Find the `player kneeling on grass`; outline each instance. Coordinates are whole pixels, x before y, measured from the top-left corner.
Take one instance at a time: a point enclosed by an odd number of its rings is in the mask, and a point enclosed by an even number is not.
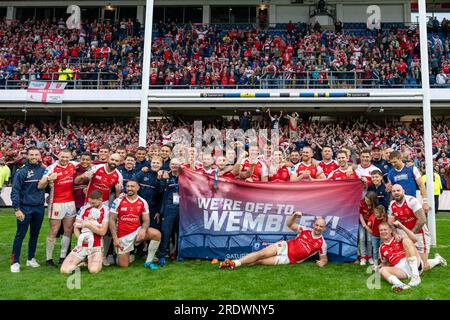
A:
[[[147,202],[142,198],[138,196],[139,184],[136,180],[129,180],[126,185],[126,196],[117,198],[112,205],[110,212],[110,219],[109,226],[114,241],[114,245],[117,249],[118,263],[119,267],[128,267],[130,252],[133,251],[135,245],[147,240],[151,240],[148,247],[148,254],[144,266],[154,270],[158,268],[152,262],[161,240],[161,233],[156,229],[148,227],[150,226],[149,208]]]
[[[70,273],[76,269],[88,257],[88,268],[89,272],[94,273],[101,271],[102,267],[102,260],[103,256],[102,252],[103,244],[103,237],[106,233],[108,229],[109,211],[108,207],[103,204],[101,191],[95,190],[89,195],[87,204],[81,208],[76,218],[74,226],[74,232],[77,238],[86,240],[77,243],[78,244],[65,259],[60,269],[61,273]],[[92,245],[90,248],[87,240],[88,239],[81,235],[87,233],[82,231],[87,229],[93,234]]]
[[[220,264],[219,269],[227,268],[232,269],[245,265],[253,265],[257,264],[268,265],[293,264],[301,262],[318,253],[321,258],[315,262],[319,267],[323,267],[328,263],[327,254],[327,246],[325,240],[322,235],[326,228],[326,224],[324,218],[316,218],[312,229],[295,223],[296,219],[302,216],[302,212],[296,211],[287,221],[287,226],[292,230],[298,233],[297,238],[286,241],[280,241],[261,250],[250,254],[238,260],[231,260],[227,259]]]
[[[398,221],[394,221],[394,225],[398,228],[402,229],[406,235],[403,237],[395,234],[393,226],[386,222],[382,222],[379,226],[380,236],[382,243],[379,249],[381,259],[381,263],[379,271],[383,278],[393,285],[392,290],[396,292],[409,289],[414,286],[418,286],[421,282],[420,275],[423,271],[424,265],[416,248],[414,243],[418,242],[415,234]],[[408,284],[403,283],[400,279],[411,279]]]

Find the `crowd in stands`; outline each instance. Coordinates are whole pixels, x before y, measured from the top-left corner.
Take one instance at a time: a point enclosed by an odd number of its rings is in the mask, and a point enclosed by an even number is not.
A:
[[[423,128],[421,120],[414,120],[408,123],[397,121],[340,120],[332,122],[313,121],[301,118],[295,113],[286,115],[266,113],[253,116],[246,112],[240,116],[235,115],[232,120],[222,118],[203,122],[203,129],[216,128],[220,130],[225,140],[226,129],[269,129],[267,138],[271,136],[271,130],[279,128],[280,135],[279,146],[286,158],[294,150],[300,150],[306,146],[311,146],[314,160],[322,161],[322,149],[326,146],[331,146],[334,154],[341,148],[349,149],[350,162],[359,163],[359,153],[365,149],[371,150],[378,146],[383,152],[400,151],[405,161],[409,161],[422,171],[426,165],[424,159]],[[55,161],[60,150],[67,148],[71,149],[75,160],[84,152],[90,152],[93,156],[97,155],[100,147],[105,144],[110,145],[112,152],[120,146],[126,146],[127,152],[135,153],[138,146],[138,132],[139,124],[136,120],[122,121],[92,121],[81,120],[65,124],[60,121],[46,121],[27,123],[16,120],[1,120],[0,125],[0,156],[10,168],[13,174],[25,161],[26,149],[33,145],[40,149],[43,155],[42,162],[47,166]],[[450,189],[450,124],[443,119],[435,119],[433,123],[433,146],[434,168],[441,178],[443,189]],[[185,123],[182,119],[154,120],[148,124],[147,146],[174,144],[174,132],[178,129],[185,129],[192,135],[194,131],[194,123]],[[293,124],[298,127],[293,136]]]
[[[156,88],[220,88],[232,86],[271,88],[284,87],[337,88],[370,86],[379,87],[414,87],[421,83],[419,37],[417,26],[401,28],[394,27],[376,32],[367,31],[364,35],[354,33],[350,30],[336,31],[322,31],[320,25],[311,26],[304,23],[289,23],[281,30],[268,28],[263,30],[256,27],[228,28],[218,25],[160,23],[156,23],[152,45],[152,61],[150,73],[150,84]],[[143,30],[138,22],[129,19],[114,23],[93,21],[82,25],[82,30],[68,30],[62,18],[58,21],[13,21],[9,24],[0,20],[0,88],[6,88],[7,83],[26,89],[28,80],[57,80],[69,82],[69,88],[118,88],[138,88],[141,81],[143,53]],[[448,34],[448,23],[445,19],[440,23],[433,22],[429,32],[430,84],[440,86],[447,86],[450,64],[450,54]]]

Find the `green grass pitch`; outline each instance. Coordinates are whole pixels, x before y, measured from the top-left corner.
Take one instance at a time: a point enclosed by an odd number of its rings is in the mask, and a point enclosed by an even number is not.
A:
[[[322,269],[309,262],[294,265],[274,266],[258,266],[233,270],[219,270],[217,264],[211,265],[209,261],[189,260],[182,262],[168,262],[166,266],[155,271],[143,268],[144,260],[138,258],[127,270],[113,266],[104,268],[99,274],[91,275],[86,268],[81,268],[80,289],[69,289],[67,283],[70,278],[65,275],[61,275],[57,269],[45,267],[45,241],[48,230],[48,219],[45,218],[39,239],[37,254],[37,259],[43,266],[37,269],[26,268],[26,259],[28,235],[24,242],[21,259],[21,273],[13,274],[9,271],[12,243],[16,228],[15,218],[12,210],[0,209],[0,299],[158,299],[240,299],[244,300],[261,299],[303,300],[316,299],[342,299],[346,300],[375,299],[385,300],[400,299],[450,299],[450,267],[444,268],[439,266],[423,275],[421,285],[407,292],[391,293],[389,283],[381,280],[379,289],[368,289],[367,284],[368,278],[374,274],[367,273],[367,268],[352,264],[330,264]],[[432,249],[431,256],[437,251],[450,262],[450,213],[437,215],[438,247]],[[55,249],[55,259],[59,251],[59,244]]]

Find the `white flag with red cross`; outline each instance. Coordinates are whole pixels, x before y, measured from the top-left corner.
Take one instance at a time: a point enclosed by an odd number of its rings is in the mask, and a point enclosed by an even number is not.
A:
[[[67,83],[65,82],[51,82],[31,81],[27,90],[27,101],[33,102],[48,103],[62,103],[64,95],[64,90]]]

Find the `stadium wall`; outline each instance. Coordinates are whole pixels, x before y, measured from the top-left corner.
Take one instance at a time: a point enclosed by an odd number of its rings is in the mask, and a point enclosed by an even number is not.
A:
[[[149,101],[158,102],[206,101],[221,102],[231,102],[229,101],[247,102],[309,101],[348,102],[393,102],[398,101],[417,102],[422,100],[420,90],[408,89],[316,89],[303,90],[283,89],[241,89],[237,90],[231,89],[201,89],[183,90],[150,90]],[[63,102],[110,102],[114,103],[127,102],[140,102],[140,90],[65,90]],[[4,108],[7,103],[27,103],[27,90],[0,90],[0,102]],[[450,89],[430,89],[432,102],[446,102],[450,103]]]
[[[248,0],[244,2],[237,0],[192,0],[188,2],[190,6],[201,6],[203,9],[203,23],[209,23],[211,18],[210,13],[210,6],[242,6],[242,5],[268,8],[269,20],[270,23],[285,23],[291,20],[294,22],[302,21],[303,22],[309,21],[309,7],[314,4],[314,0],[305,0],[303,4],[292,4],[290,0],[273,0],[269,1],[253,0]],[[366,22],[367,18],[366,7],[371,4],[376,4],[380,6],[382,17],[382,22],[410,22],[411,16],[410,0],[377,0],[366,5],[361,5],[361,1],[357,0],[330,0],[326,2],[330,5],[335,6],[337,19],[345,23]],[[110,5],[114,7],[123,6],[136,6],[136,16],[139,20],[143,20],[144,14],[145,0],[113,1],[35,1],[30,0],[26,1],[0,1],[0,7],[8,7],[8,19],[13,19],[15,14],[14,8],[19,7],[62,7],[72,5],[78,5],[81,7],[100,7]],[[186,6],[186,1],[180,0],[155,0],[155,6]]]

